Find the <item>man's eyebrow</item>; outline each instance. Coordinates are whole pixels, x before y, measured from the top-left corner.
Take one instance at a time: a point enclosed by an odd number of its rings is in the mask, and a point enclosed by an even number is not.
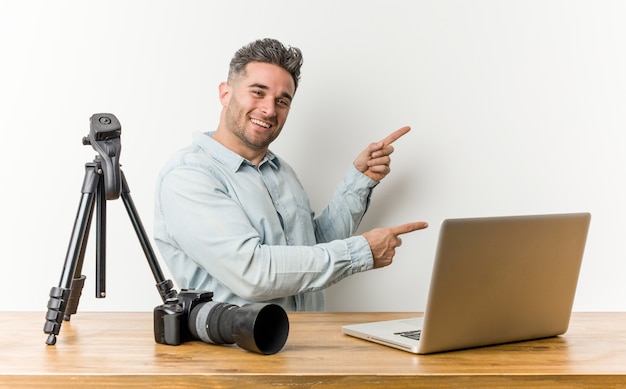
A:
[[[252,83],[254,84],[249,85],[249,88],[257,88],[265,90],[269,90],[269,87],[263,84],[256,83]],[[290,100],[293,100],[293,96],[286,92],[282,92],[284,93],[281,93],[281,97],[286,98]]]
[[[270,88],[264,84],[254,83],[250,85],[249,84],[249,88],[258,88],[262,89],[267,90]]]

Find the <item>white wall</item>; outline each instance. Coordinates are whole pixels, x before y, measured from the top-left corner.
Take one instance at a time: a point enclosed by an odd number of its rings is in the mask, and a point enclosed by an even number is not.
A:
[[[335,184],[359,150],[403,125],[412,125],[413,131],[397,143],[391,173],[377,189],[361,230],[419,220],[429,220],[431,228],[406,236],[392,267],[350,277],[327,291],[329,310],[423,311],[440,221],[449,217],[588,211],[594,214],[574,309],[579,311],[626,310],[626,223],[623,151],[626,145],[626,46],[625,1],[508,1],[492,0],[470,1],[180,1],[66,1],[0,0],[0,73],[1,265],[0,280],[4,293],[0,310],[45,310],[50,287],[58,285],[80,194],[85,164],[97,154],[80,140],[89,132],[89,117],[96,112],[112,112],[122,121],[122,165],[142,219],[151,237],[154,180],[170,153],[189,142],[193,132],[215,129],[218,117],[217,83],[225,79],[229,57],[242,45],[260,37],[274,37],[302,49],[305,56],[302,81],[286,129],[272,148],[296,168],[318,212],[331,195]],[[94,232],[82,272],[88,277],[80,310],[149,310],[161,303],[153,279],[120,199],[108,203],[107,299],[94,299]]]

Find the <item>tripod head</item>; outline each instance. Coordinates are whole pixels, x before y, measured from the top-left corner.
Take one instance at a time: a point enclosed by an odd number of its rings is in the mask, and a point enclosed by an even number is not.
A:
[[[116,199],[120,196],[122,184],[122,179],[119,162],[121,150],[121,143],[120,139],[121,131],[121,125],[115,115],[108,113],[100,113],[91,115],[90,122],[90,132],[83,140],[83,145],[91,145],[99,154],[94,161],[100,163],[103,173],[106,200]]]

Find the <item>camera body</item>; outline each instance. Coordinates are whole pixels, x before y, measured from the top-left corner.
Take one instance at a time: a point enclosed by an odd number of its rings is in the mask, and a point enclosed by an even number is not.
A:
[[[171,345],[179,345],[184,342],[189,341],[194,339],[189,329],[189,325],[188,321],[193,308],[201,304],[212,301],[213,292],[191,290],[183,289],[177,294],[176,299],[169,299],[162,305],[155,307],[154,312],[154,334],[156,343]]]

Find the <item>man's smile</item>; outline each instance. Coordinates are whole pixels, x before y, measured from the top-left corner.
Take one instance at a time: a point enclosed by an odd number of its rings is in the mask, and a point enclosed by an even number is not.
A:
[[[250,121],[254,124],[258,125],[265,128],[270,128],[271,126],[271,124],[258,119],[251,118]]]

